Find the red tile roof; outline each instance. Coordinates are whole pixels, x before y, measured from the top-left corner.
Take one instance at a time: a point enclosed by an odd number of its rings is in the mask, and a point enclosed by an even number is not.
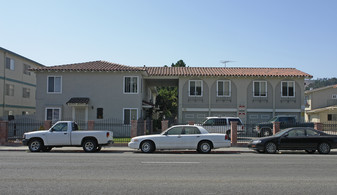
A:
[[[62,65],[47,67],[35,68],[29,69],[32,71],[145,71],[143,67],[134,67],[113,63],[112,63],[104,61],[93,61],[89,62],[79,63]]]
[[[32,71],[146,71],[149,76],[259,76],[263,77],[268,76],[291,77],[307,77],[311,78],[312,76],[308,74],[298,70],[294,68],[239,68],[211,67],[135,67],[118,64],[104,61],[93,61],[89,62],[70,64],[47,67],[33,68],[29,69]]]
[[[298,70],[294,68],[236,68],[214,67],[146,67],[147,73],[148,71],[149,76],[263,76],[261,77],[268,76],[293,77],[307,77],[311,78],[312,76],[308,74]]]

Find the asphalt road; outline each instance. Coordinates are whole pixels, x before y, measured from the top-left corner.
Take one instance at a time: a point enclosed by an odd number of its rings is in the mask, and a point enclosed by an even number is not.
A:
[[[21,151],[0,151],[0,194],[138,194],[204,194],[208,195],[219,194],[336,194],[337,188],[337,173],[336,169],[337,159],[337,153],[333,151],[332,155],[307,154],[300,152],[270,155],[250,153],[225,153],[199,154],[192,152],[163,152],[151,154],[146,154],[130,152],[106,152],[89,154],[81,152],[66,151],[45,153],[33,153]]]

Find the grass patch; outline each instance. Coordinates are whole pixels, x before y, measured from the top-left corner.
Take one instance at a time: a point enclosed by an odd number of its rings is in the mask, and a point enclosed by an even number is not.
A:
[[[113,138],[115,144],[116,143],[127,143],[131,141],[131,138]]]

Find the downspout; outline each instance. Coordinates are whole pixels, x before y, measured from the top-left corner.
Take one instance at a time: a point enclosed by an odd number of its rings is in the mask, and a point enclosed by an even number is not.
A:
[[[208,82],[207,84],[208,88],[209,100],[209,104],[208,102],[209,106],[209,111],[208,116],[211,116],[211,87],[208,86]]]
[[[3,83],[4,81],[3,86],[3,104],[2,108],[3,106],[3,111],[2,115],[4,118],[5,114],[5,96],[6,88],[5,90],[6,84],[5,80],[6,82],[6,52],[4,52],[4,79]]]

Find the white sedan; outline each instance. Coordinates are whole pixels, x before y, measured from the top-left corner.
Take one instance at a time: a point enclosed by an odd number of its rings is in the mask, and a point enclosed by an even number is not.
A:
[[[178,126],[173,126],[160,134],[156,135],[139,136],[132,138],[128,145],[130,148],[137,149],[141,149],[142,152],[146,153],[150,153],[155,151],[156,149],[161,150],[189,149],[197,150],[200,153],[210,153],[211,149],[222,148],[231,146],[231,142],[226,134],[221,134],[209,133],[207,130],[200,126],[182,125],[176,125]]]

